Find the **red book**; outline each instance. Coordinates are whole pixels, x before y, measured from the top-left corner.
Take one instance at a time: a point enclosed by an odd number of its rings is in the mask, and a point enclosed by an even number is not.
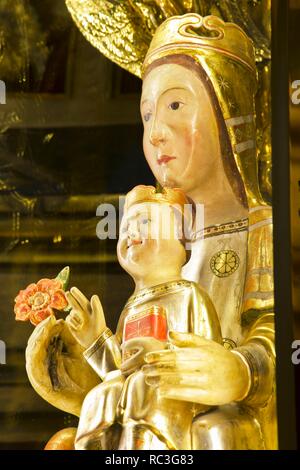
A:
[[[166,314],[166,312],[164,308],[160,306],[152,306],[140,312],[126,317],[124,325],[123,342],[133,338],[142,337],[152,337],[158,340],[162,341],[166,341],[168,332]]]

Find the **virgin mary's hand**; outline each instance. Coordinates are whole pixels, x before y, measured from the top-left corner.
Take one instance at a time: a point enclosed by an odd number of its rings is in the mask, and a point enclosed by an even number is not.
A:
[[[217,343],[193,334],[169,332],[170,343],[177,348],[149,353],[145,357],[147,365],[143,366],[143,371],[146,376],[146,383],[157,388],[161,396],[167,398],[188,401],[206,405],[220,405],[243,399],[249,391],[251,379],[248,367],[241,357]]]

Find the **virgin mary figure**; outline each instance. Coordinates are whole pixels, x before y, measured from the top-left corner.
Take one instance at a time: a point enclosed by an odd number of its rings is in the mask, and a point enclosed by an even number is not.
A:
[[[253,43],[241,28],[232,23],[226,23],[216,16],[202,17],[196,13],[170,17],[157,28],[143,65],[143,88],[141,100],[141,111],[144,127],[144,153],[153,173],[162,186],[180,188],[197,204],[203,204],[205,228],[200,231],[194,230],[191,242],[191,257],[183,269],[183,278],[199,283],[211,299],[216,309],[222,329],[223,344],[188,333],[174,333],[169,336],[174,348],[146,354],[145,380],[167,399],[208,405],[210,411],[195,416],[191,429],[191,445],[193,449],[275,449],[277,445],[275,398],[275,370],[272,230],[272,210],[262,198],[258,185],[254,96],[256,91],[256,70]],[[86,358],[97,373],[97,359],[109,345],[110,337],[97,342],[102,351],[98,351],[95,343]],[[241,366],[246,373],[240,374]]]
[[[190,262],[183,268],[183,277],[200,283],[212,299],[220,320],[225,350],[212,341],[179,335],[173,342],[178,349],[151,355],[144,370],[164,396],[181,400],[189,396],[201,403],[218,406],[215,411],[195,419],[193,426],[193,448],[276,448],[276,424],[274,380],[275,357],[274,344],[273,307],[272,209],[262,199],[258,184],[254,96],[257,86],[253,43],[238,25],[224,22],[215,16],[203,17],[193,13],[167,19],[156,31],[143,64],[143,89],[141,103],[141,112],[144,124],[144,154],[155,176],[162,185],[181,187],[193,201],[204,205],[205,229],[200,233],[194,233]],[[239,382],[235,360],[237,355],[250,371],[248,384]],[[199,367],[189,367],[193,354],[193,348],[201,348]],[[165,372],[162,366],[168,362],[175,364]],[[246,416],[255,417],[251,421]]]

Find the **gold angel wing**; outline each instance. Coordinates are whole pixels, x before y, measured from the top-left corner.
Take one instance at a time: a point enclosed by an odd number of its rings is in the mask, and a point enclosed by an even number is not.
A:
[[[136,75],[141,77],[141,64],[147,50],[153,34],[157,26],[156,18],[160,15],[153,1],[148,6],[147,2],[137,2],[113,0],[66,0],[66,4],[76,25],[89,42],[94,46],[99,49],[101,53],[123,68]]]
[[[65,0],[68,9],[75,23],[81,32],[92,45],[100,50],[102,54],[118,65],[141,78],[142,64],[153,35],[157,27],[168,17],[183,14],[189,11],[196,11],[203,14],[207,11],[197,6],[198,2],[193,0],[70,0]],[[208,2],[205,2],[206,7]]]

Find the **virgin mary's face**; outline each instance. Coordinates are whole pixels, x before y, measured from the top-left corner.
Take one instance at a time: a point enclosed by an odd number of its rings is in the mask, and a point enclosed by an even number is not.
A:
[[[164,186],[179,187],[192,197],[197,188],[201,189],[201,184],[207,185],[209,180],[213,185],[213,177],[217,168],[221,166],[219,135],[218,126],[210,98],[206,89],[197,73],[181,65],[173,64],[162,64],[151,70],[144,80],[141,101],[141,111],[144,127],[144,133],[143,144],[145,156],[152,171],[157,180]]]

